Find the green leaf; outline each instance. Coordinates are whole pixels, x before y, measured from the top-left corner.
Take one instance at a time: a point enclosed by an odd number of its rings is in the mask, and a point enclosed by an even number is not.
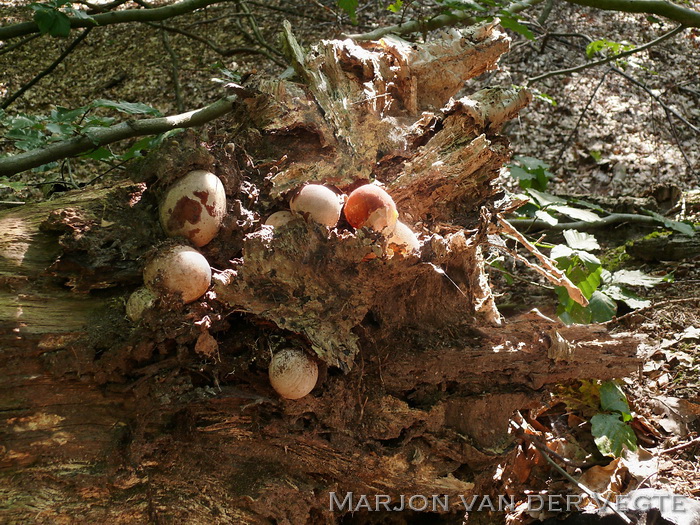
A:
[[[59,122],[71,122],[77,118],[83,116],[88,109],[88,108],[84,106],[74,109],[70,109],[59,106],[52,110],[50,115],[52,120]]]
[[[403,7],[403,1],[401,0],[396,0],[386,8],[391,12],[396,13],[400,12]]]
[[[569,269],[566,273],[570,280],[579,288],[586,299],[591,299],[594,293],[600,284],[600,275],[602,270],[601,266],[590,272],[588,268],[581,268],[580,266],[576,266]]]
[[[79,156],[83,158],[88,158],[94,160],[102,160],[115,157],[115,155],[108,149],[104,147],[100,147],[96,149]]]
[[[603,291],[595,290],[589,300],[589,306],[587,307],[591,313],[590,323],[601,323],[606,322],[614,318],[617,312],[617,303]]]
[[[61,123],[54,122],[46,123],[46,130],[57,136],[55,138],[59,140],[63,140],[74,133],[75,129],[72,125]]]
[[[646,307],[650,305],[651,301],[643,299],[638,296],[629,290],[619,286],[611,285],[612,286],[607,286],[601,291],[616,301],[623,302],[632,309],[637,309]]]
[[[31,4],[30,7],[35,10],[34,17],[34,21],[36,22],[41,34],[48,34],[55,37],[65,37],[69,35],[70,31],[70,20],[66,14],[41,4]]]
[[[632,416],[626,396],[618,384],[613,381],[606,381],[601,384],[600,391],[600,404],[602,409],[606,411],[615,411],[620,413],[623,417],[623,421],[630,421]]]
[[[534,40],[534,35],[528,27],[524,25],[519,22],[508,13],[504,11],[499,11],[500,22],[501,26],[516,32],[524,36],[530,40]]]
[[[621,52],[633,49],[635,46],[620,43],[605,39],[601,39],[589,43],[586,48],[586,53],[589,58],[593,58],[594,55],[604,50],[609,51],[611,55],[617,54]]]
[[[352,23],[355,24],[357,23],[357,15],[356,11],[359,4],[359,0],[338,0],[338,6],[347,13]]]
[[[65,12],[71,14],[74,18],[84,20],[88,20],[92,21],[96,26],[97,23],[92,16],[91,16],[85,11],[77,9],[70,7],[65,8]]]
[[[567,202],[565,200],[555,196],[548,193],[542,192],[532,188],[528,188],[527,191],[537,202],[542,207],[546,206],[550,206],[554,204],[563,204]]]
[[[664,281],[666,279],[662,277],[654,277],[646,274],[638,270],[619,270],[612,275],[612,283],[617,284],[624,284],[632,286],[642,286],[648,288],[650,288]]]
[[[575,251],[566,245],[560,244],[553,247],[550,253],[550,258],[555,260],[560,263],[564,263],[564,259],[571,258],[575,255]],[[559,266],[560,269],[565,270],[566,268],[561,266],[561,264]],[[572,261],[567,261],[570,263]]]
[[[636,437],[632,428],[621,420],[619,414],[597,414],[591,419],[592,431],[596,445],[602,454],[607,456],[620,457],[625,446],[632,451],[636,450],[637,446]]]
[[[16,181],[9,181],[5,176],[0,181],[0,188],[5,188],[10,189],[14,191],[19,191],[23,190],[27,188],[27,184],[22,182]]]
[[[146,104],[140,103],[134,103],[123,101],[117,101],[102,99],[98,99],[93,101],[90,106],[94,108],[99,107],[108,108],[129,114],[148,114],[158,116],[162,115],[158,110]]]
[[[550,206],[550,208],[571,218],[574,219],[586,222],[594,222],[600,220],[600,217],[596,214],[590,211],[572,207],[567,205],[562,205],[556,204]]]
[[[554,217],[550,214],[543,210],[537,210],[535,213],[535,217],[550,225],[555,225],[558,223],[558,219]]]
[[[600,248],[595,236],[575,230],[564,230],[563,234],[566,241],[569,246],[574,249],[590,251],[599,250]]]
[[[543,169],[547,170],[551,167],[546,163],[540,159],[528,156],[514,156],[514,160],[516,161],[527,169],[533,171],[539,169]]]
[[[695,235],[695,229],[693,225],[677,221],[670,220],[663,216],[655,212],[648,210],[644,210],[647,214],[653,217],[663,224],[668,228],[679,232],[687,236],[691,236],[691,237]]]
[[[548,94],[532,88],[532,93],[535,98],[547,103],[553,106],[557,106],[558,104],[555,98]]]

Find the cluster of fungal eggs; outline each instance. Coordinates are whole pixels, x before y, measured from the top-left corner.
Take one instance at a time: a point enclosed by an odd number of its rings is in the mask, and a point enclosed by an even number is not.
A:
[[[405,224],[399,221],[397,209],[392,197],[382,188],[372,183],[358,187],[347,196],[338,194],[325,186],[317,184],[307,184],[290,201],[290,211],[280,211],[273,213],[264,224],[279,228],[294,219],[295,214],[331,228],[336,227],[342,213],[350,225],[356,229],[365,227],[383,234],[387,239],[387,244],[392,253],[398,252],[409,253],[420,249],[420,243],[415,233]]]
[[[197,247],[205,246],[217,235],[226,212],[226,197],[224,187],[220,179],[214,174],[204,170],[195,170],[178,179],[164,194],[159,207],[159,218],[164,231],[170,237],[184,237]],[[161,250],[146,264],[143,273],[145,287],[137,289],[127,301],[127,316],[134,321],[139,320],[145,311],[153,305],[157,297],[164,295],[178,296],[183,303],[188,304],[200,298],[209,288],[211,281],[211,268],[205,257],[196,249],[186,244],[169,246]]]

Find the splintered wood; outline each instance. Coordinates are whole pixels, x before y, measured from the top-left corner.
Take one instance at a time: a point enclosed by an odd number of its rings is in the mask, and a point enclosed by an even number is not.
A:
[[[459,513],[458,498],[487,492],[514,440],[507,430],[512,413],[540,406],[548,385],[582,378],[611,379],[637,369],[636,340],[628,334],[611,335],[602,327],[568,326],[534,313],[505,322],[497,310],[484,267],[484,253],[498,233],[518,234],[499,218],[506,208],[495,179],[509,156],[508,142],[498,131],[531,100],[527,91],[491,87],[472,94],[460,94],[466,80],[496,67],[510,40],[496,24],[484,24],[461,31],[449,30],[419,45],[391,36],[375,42],[325,41],[304,53],[286,24],[284,39],[299,82],[253,76],[242,86],[229,85],[240,98],[234,114],[207,129],[207,145],[191,131],[167,139],[142,162],[129,181],[103,189],[95,188],[0,214],[0,410],[5,414],[0,469],[9,473],[0,492],[11,505],[0,509],[0,521],[58,523],[75,518],[94,523],[124,522],[333,524],[344,516],[329,509],[329,494],[438,494],[455,502],[442,514]],[[148,254],[166,241],[158,225],[157,201],[169,184],[194,168],[214,172],[223,182],[229,206],[218,236],[200,250],[214,270],[213,286],[203,297],[186,306],[160,298],[136,325],[126,319],[122,304],[142,282],[141,271]],[[372,180],[382,184],[395,200],[400,220],[420,236],[420,251],[392,254],[385,236],[342,223],[330,229],[299,217],[280,227],[261,226],[271,213],[284,209],[295,190],[305,183],[323,183],[345,194]],[[279,400],[269,383],[267,369],[273,352],[292,347],[318,357],[319,379],[314,391],[298,401]],[[566,287],[565,278],[545,259],[539,258],[545,275]]]

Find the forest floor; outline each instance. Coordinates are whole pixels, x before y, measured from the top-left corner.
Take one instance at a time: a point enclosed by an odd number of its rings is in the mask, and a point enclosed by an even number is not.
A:
[[[555,177],[547,190],[555,193],[611,196],[658,197],[660,186],[664,197],[677,201],[700,190],[700,30],[689,30],[618,65],[624,75],[603,65],[570,75],[555,76],[532,85],[541,96],[504,130],[510,138],[514,154],[535,157],[548,163]],[[644,366],[637,377],[623,380],[637,425],[636,430],[654,464],[646,485],[700,498],[700,442],[668,454],[663,450],[695,439],[700,431],[700,258],[661,262],[642,261],[626,255],[622,246],[653,231],[623,226],[595,232],[611,267],[642,270],[655,276],[673,275],[675,279],[642,293],[656,305],[609,324],[613,330],[639,333]],[[197,108],[220,97],[226,88],[211,79],[223,76],[221,68],[244,75],[258,70],[278,74],[285,69],[262,54],[238,53],[224,58],[197,39],[136,23],[96,29],[52,74],[9,107],[8,112],[47,113],[55,106],[78,107],[98,98],[148,103],[166,114]],[[624,15],[592,10],[557,2],[544,25],[535,24],[540,8],[526,17],[538,38],[532,41],[513,33],[512,51],[501,61],[501,69],[468,82],[466,93],[492,85],[524,85],[529,77],[587,62],[585,47],[589,38],[643,44],[674,28],[670,23],[652,23],[642,15]],[[298,38],[308,45],[319,39],[366,30],[383,23],[396,23],[381,2],[367,2],[359,12],[360,27],[351,26],[331,0],[249,3],[264,41],[273,48],[282,20],[289,17]],[[247,17],[241,17],[234,4],[224,4],[170,21],[166,24],[227,48],[259,47]],[[71,39],[39,38],[12,52],[0,55],[0,99],[17,90],[53,60]],[[494,286],[506,314],[534,306],[553,316],[557,297],[524,268],[514,264],[507,269],[521,279],[510,285],[501,273],[492,272]],[[28,18],[25,1],[0,0],[0,25]],[[91,179],[99,170],[73,167],[77,182]],[[47,193],[30,187],[19,197],[28,200],[44,198]],[[698,221],[699,209],[688,206],[685,215]],[[12,152],[10,141],[0,139],[0,152]],[[174,71],[180,85],[180,102],[175,98]],[[556,243],[559,237],[550,234],[543,240]],[[504,178],[504,184],[512,188],[514,183]],[[626,468],[635,468],[629,459]]]

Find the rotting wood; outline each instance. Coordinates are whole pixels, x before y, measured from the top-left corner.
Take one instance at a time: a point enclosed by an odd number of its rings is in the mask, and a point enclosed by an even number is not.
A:
[[[171,139],[146,159],[130,183],[69,194],[53,201],[3,212],[0,245],[0,437],[0,521],[127,523],[337,523],[342,513],[329,512],[329,494],[447,494],[457,515],[459,497],[485,490],[512,443],[507,424],[513,412],[539,406],[549,384],[587,377],[605,379],[627,375],[638,367],[634,338],[593,327],[567,327],[534,313],[504,324],[496,309],[483,266],[483,249],[498,211],[494,179],[509,150],[497,127],[527,102],[529,96],[508,90],[489,90],[453,101],[458,84],[424,99],[407,72],[391,71],[385,61],[411,67],[411,58],[396,59],[400,41],[359,44],[330,41],[298,60],[315,68],[309,82],[327,82],[326,100],[319,100],[320,87],[253,77],[224,134],[212,129],[207,150],[191,132]],[[157,198],[172,181],[194,168],[213,170],[223,180],[230,206],[219,236],[202,250],[217,274],[212,289],[202,299],[183,308],[164,299],[135,326],[124,319],[123,302],[140,283],[140,270],[152,247],[164,240],[157,220]],[[382,236],[341,227],[331,232],[300,219],[277,231],[259,225],[269,213],[281,208],[293,187],[308,181],[327,182],[347,191],[360,181],[377,178],[395,195],[402,219],[422,235],[420,254],[385,258]],[[315,350],[321,363],[321,378],[314,394],[293,402],[277,399],[265,375],[271,352],[290,345]],[[439,46],[462,49],[473,73],[492,68],[508,40],[495,26],[472,29],[462,42],[454,31],[429,44],[434,66],[439,67]],[[215,339],[219,356],[197,354],[197,341]],[[420,64],[429,78],[430,61]]]

